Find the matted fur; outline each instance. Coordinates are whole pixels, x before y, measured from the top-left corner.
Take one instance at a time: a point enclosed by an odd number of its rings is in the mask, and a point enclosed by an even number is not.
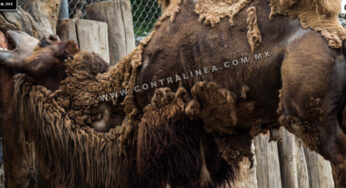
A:
[[[150,40],[162,22],[168,19],[172,19],[179,10],[173,7],[171,12],[165,12],[155,25],[154,30],[146,39],[142,40],[139,46],[131,53],[125,57],[106,73],[97,75],[101,67],[94,67],[101,59],[96,54],[81,52],[66,61],[67,71],[67,78],[60,83],[60,88],[53,93],[41,86],[34,86],[30,78],[21,74],[14,78],[15,86],[16,115],[25,123],[26,133],[29,137],[26,142],[34,144],[35,155],[38,159],[27,169],[33,169],[37,176],[43,175],[43,179],[55,185],[60,185],[68,187],[137,187],[150,184],[137,175],[135,160],[135,135],[134,126],[138,126],[141,115],[134,101],[134,95],[130,93],[123,97],[109,97],[108,102],[112,103],[113,107],[124,112],[123,122],[111,129],[106,133],[99,133],[90,128],[92,121],[92,110],[103,102],[98,98],[103,95],[124,89],[133,90],[138,68],[142,63],[142,52],[144,47]]]
[[[223,182],[228,175],[233,176],[234,170],[230,166],[237,168],[237,164],[244,157],[251,157],[250,142],[253,135],[247,130],[235,130],[236,125],[241,125],[240,120],[248,120],[254,110],[255,102],[246,100],[246,94],[249,89],[241,88],[241,99],[237,99],[234,93],[211,82],[199,82],[192,86],[190,99],[183,102],[183,108],[176,98],[162,106],[153,99],[152,108],[148,107],[143,114],[137,107],[134,99],[134,95],[130,93],[125,97],[116,98],[108,97],[115,109],[123,110],[125,114],[124,121],[106,133],[98,133],[87,126],[91,123],[91,110],[100,104],[99,96],[125,88],[131,91],[135,85],[138,68],[142,63],[142,57],[143,49],[153,36],[162,22],[168,19],[173,22],[180,9],[181,0],[176,0],[174,4],[170,4],[159,20],[155,25],[154,30],[133,52],[122,60],[107,73],[96,76],[80,68],[86,65],[82,63],[97,61],[97,57],[85,52],[79,53],[74,59],[67,62],[67,69],[68,77],[57,92],[52,93],[41,87],[32,85],[27,77],[21,75],[16,78],[16,88],[17,114],[26,125],[27,132],[30,136],[29,143],[33,142],[39,158],[39,166],[46,179],[51,179],[58,184],[64,185],[68,187],[83,186],[97,186],[106,184],[114,187],[137,186],[144,180],[138,179],[135,168],[137,166],[144,177],[159,173],[159,178],[163,178],[163,182],[173,183],[177,178],[184,182],[189,176],[195,184],[210,182],[202,180],[207,178],[205,172],[199,173],[204,155],[206,159],[212,161],[207,168],[214,183]],[[136,155],[135,146],[137,137],[139,145],[138,156],[139,164],[135,164],[135,159],[128,157]],[[180,148],[181,152],[168,156],[164,154],[172,154],[172,148]],[[123,176],[127,179],[115,179]],[[160,96],[159,100],[168,99]],[[216,16],[218,22],[221,17]],[[222,152],[222,158],[218,155]],[[202,131],[197,133],[193,131]]]
[[[195,7],[195,13],[199,14],[199,21],[212,26],[213,27],[218,23],[220,22],[222,18],[229,17],[229,22],[232,26],[233,24],[233,17],[237,14],[247,5],[252,1],[250,0],[198,0]]]
[[[157,0],[159,5],[161,5],[162,10],[164,14],[169,15],[171,16],[170,20],[172,23],[176,15],[180,10],[180,5],[182,4],[182,0]]]
[[[250,43],[251,51],[254,52],[261,44],[262,40],[261,33],[259,29],[257,19],[256,9],[254,6],[247,8],[248,15],[247,20],[248,26],[248,30],[247,34],[249,45]]]
[[[25,129],[28,136],[28,143],[34,143],[35,153],[37,160],[34,164],[36,164],[44,179],[49,180],[52,184],[61,185],[68,187],[96,187],[100,186],[107,187],[134,187],[139,186],[142,182],[133,169],[136,165],[134,160],[119,154],[121,151],[118,146],[122,135],[117,129],[113,129],[106,133],[100,133],[93,131],[90,127],[77,128],[76,123],[69,118],[65,110],[58,105],[50,96],[51,92],[43,87],[39,86],[33,86],[29,79],[24,75],[20,74],[15,77],[15,90],[16,112],[19,116],[19,118],[24,124]],[[135,152],[128,148],[128,153]],[[126,175],[128,178],[118,178]]]
[[[302,27],[307,28],[312,28],[313,30],[321,32],[322,36],[327,40],[330,47],[335,48],[342,48],[342,40],[346,39],[346,30],[343,28],[338,19],[338,15],[341,8],[341,2],[338,0],[270,0],[271,10],[270,18],[271,17],[276,14],[281,14],[286,15],[292,18],[299,18]]]
[[[208,134],[205,133],[203,121],[196,117],[191,119],[186,113],[190,102],[194,101],[187,90],[180,86],[177,91],[173,92],[168,88],[156,89],[150,104],[145,107],[143,116],[139,125],[138,136],[137,158],[138,170],[140,174],[157,182],[161,182],[163,186],[167,184],[174,185],[183,185],[187,182],[192,182],[192,187],[201,187],[221,185],[234,178],[234,168],[226,163],[225,159],[219,155],[219,147]]]
[[[271,18],[276,14],[280,14],[288,16],[292,18],[299,18],[302,27],[307,28],[311,28],[316,31],[321,32],[321,34],[328,42],[330,47],[334,48],[338,48],[342,47],[342,40],[346,39],[346,30],[343,28],[338,19],[338,12],[339,14],[341,4],[339,0],[270,0],[271,12],[269,16]],[[198,0],[195,6],[195,11],[199,16],[199,20],[201,23],[203,20],[205,24],[213,26],[220,22],[222,18],[229,17],[229,23],[233,24],[233,17],[241,11],[245,7],[250,4],[252,0]]]

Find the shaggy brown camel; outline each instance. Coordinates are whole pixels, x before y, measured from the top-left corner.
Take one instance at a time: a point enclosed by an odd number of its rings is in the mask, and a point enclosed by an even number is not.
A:
[[[274,131],[281,125],[302,139],[305,144],[333,163],[337,187],[346,186],[345,148],[346,136],[342,129],[345,98],[345,51],[344,47],[345,31],[337,21],[337,12],[340,1],[319,1],[273,0],[269,3],[263,0],[170,0],[160,1],[165,7],[165,11],[152,32],[135,50],[104,74],[91,74],[83,69],[83,64],[93,65],[95,54],[81,52],[66,60],[66,79],[59,83],[59,89],[54,92],[46,89],[38,83],[23,74],[13,77],[13,112],[23,124],[23,132],[29,136],[24,139],[32,147],[29,153],[35,156],[35,160],[30,156],[24,159],[38,162],[36,166],[30,163],[26,169],[34,168],[29,174],[35,177],[39,175],[41,179],[27,178],[36,186],[48,182],[68,187],[139,187],[162,187],[168,184],[175,186],[215,187],[224,183],[236,172],[239,161],[244,157],[251,157],[250,144],[253,137],[267,130]],[[114,121],[105,121],[108,127],[106,132],[95,131],[93,122],[104,121],[104,114],[110,114]],[[9,68],[17,63],[6,60],[2,62]],[[101,109],[100,118],[93,118],[95,109]],[[7,182],[15,182],[14,178],[8,177]],[[25,69],[19,69],[25,73],[31,74]]]

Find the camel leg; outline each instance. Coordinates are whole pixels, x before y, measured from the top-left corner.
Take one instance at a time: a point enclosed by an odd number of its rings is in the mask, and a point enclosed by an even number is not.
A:
[[[339,54],[332,51],[322,41],[320,48],[311,48],[306,50],[302,50],[303,43],[301,44],[297,41],[287,48],[287,49],[281,69],[282,83],[282,90],[280,96],[280,103],[279,112],[281,116],[278,121],[291,132],[302,139],[305,144],[331,162],[338,177],[335,183],[340,187],[346,187],[346,182],[345,174],[346,170],[346,137],[340,126],[342,123],[342,114],[346,98],[346,61],[343,54]]]

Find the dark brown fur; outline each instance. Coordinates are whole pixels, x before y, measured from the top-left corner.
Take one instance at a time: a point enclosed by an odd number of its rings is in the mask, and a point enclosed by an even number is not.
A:
[[[4,147],[4,162],[6,173],[6,186],[11,187],[29,187],[36,184],[39,185],[45,182],[44,177],[42,180],[41,174],[36,173],[38,167],[33,164],[34,160],[33,155],[35,155],[35,149],[31,142],[28,141],[28,135],[23,134],[25,133],[23,122],[19,120],[16,114],[16,100],[13,95],[15,92],[13,86],[13,76],[18,73],[25,73],[33,77],[35,80],[28,79],[33,83],[44,86],[53,91],[59,87],[60,81],[67,77],[65,72],[66,70],[65,59],[74,57],[72,56],[79,51],[79,50],[75,42],[71,41],[65,42],[51,41],[41,40],[40,46],[30,57],[18,62],[13,62],[13,64],[0,64],[1,78],[1,96],[2,106],[1,114],[3,115],[2,124]],[[107,71],[109,65],[105,62],[96,54],[94,54],[96,61],[91,64],[85,63],[82,67],[78,67],[79,69],[88,71],[92,76]]]
[[[89,119],[88,112],[95,104],[90,99],[97,89],[106,91],[133,84],[139,85],[213,65],[220,66],[226,61],[245,56],[253,56],[246,34],[248,14],[244,8],[235,16],[233,26],[224,19],[213,28],[197,22],[199,16],[194,13],[194,1],[184,0],[175,19],[168,19],[155,27],[155,33],[150,41],[143,47],[143,53],[127,56],[120,64],[104,74],[97,77],[80,74],[75,70],[68,77],[63,90],[70,97],[67,106],[50,104],[50,93],[41,87],[31,87],[32,83],[28,78],[21,76],[16,77],[18,106],[16,113],[23,116],[23,110],[31,115],[23,117],[27,130],[36,136],[31,138],[37,148],[41,171],[50,176],[55,183],[70,186],[83,185],[104,186],[104,182],[120,187],[151,186],[163,186],[168,183],[175,185],[214,187],[223,183],[236,172],[237,164],[244,156],[251,158],[250,146],[251,140],[255,135],[279,125],[277,120],[290,131],[302,138],[309,147],[315,150],[331,161],[335,168],[337,184],[341,187],[345,185],[345,146],[345,134],[340,130],[345,93],[344,65],[345,51],[338,49],[330,49],[325,39],[315,31],[302,29],[298,20],[278,15],[269,20],[270,8],[267,1],[253,1],[247,6],[255,6],[258,25],[261,31],[262,43],[254,53],[269,51],[270,56],[257,61],[241,64],[215,73],[211,73],[163,86],[168,88],[145,91],[124,97],[124,103],[132,103],[122,110],[139,120],[135,127],[125,119],[122,124],[110,130],[110,134],[121,128],[120,134],[114,134],[116,144],[127,141],[127,156],[121,159],[117,158],[116,154],[124,155],[122,151],[113,151],[112,142],[101,140],[108,137],[84,127],[74,127],[76,121],[78,125],[83,124]],[[138,71],[124,62],[138,63],[129,58],[138,59],[142,54],[142,64]],[[91,54],[80,53],[78,65],[90,60]],[[188,101],[178,94],[181,88],[186,89],[189,96]],[[133,182],[129,180],[119,181],[123,169],[126,178],[132,178]],[[95,169],[109,164],[115,168]],[[69,118],[60,110],[61,106],[68,112]],[[114,103],[117,108],[123,104],[114,99]],[[110,153],[98,151],[99,147],[105,148]],[[136,83],[132,82],[132,73],[137,76]],[[82,94],[89,94],[82,100],[77,98]],[[44,128],[46,121],[50,123],[50,127]],[[140,116],[137,112],[137,106],[142,111]],[[90,90],[83,90],[82,86],[90,87]],[[80,113],[70,116],[73,110]],[[93,158],[102,161],[95,164]],[[280,103],[279,114],[275,113]],[[207,168],[202,165],[205,158]],[[278,97],[281,88],[281,102]],[[117,174],[101,174],[114,172]],[[163,89],[166,94],[160,94]],[[45,106],[43,101],[50,105]],[[66,132],[60,133],[61,129]],[[70,172],[71,178],[67,176]]]
[[[237,118],[238,124],[230,129],[236,133],[249,131],[253,127],[259,127],[262,131],[256,131],[257,134],[271,127],[278,127],[276,110],[279,102],[278,93],[283,84],[283,96],[282,101],[284,108],[280,113],[297,117],[301,121],[314,118],[320,118],[330,113],[334,114],[334,120],[322,121],[318,123],[311,123],[312,129],[307,129],[305,135],[286,127],[304,140],[306,144],[320,153],[335,164],[345,165],[345,136],[340,128],[337,116],[344,107],[344,79],[340,78],[330,79],[338,71],[343,75],[345,70],[342,66],[338,68],[333,68],[337,63],[337,56],[345,57],[343,51],[330,49],[325,39],[318,33],[314,31],[302,29],[298,20],[292,20],[287,17],[275,16],[272,21],[269,20],[270,8],[265,1],[255,1],[248,6],[256,6],[258,23],[262,38],[262,44],[254,53],[270,50],[271,56],[260,61],[235,66],[230,69],[204,75],[183,81],[184,87],[190,89],[199,81],[215,82],[221,87],[235,94],[235,104],[254,102],[255,106],[252,114]],[[213,29],[202,24],[196,24],[198,16],[193,13],[194,5],[191,1],[184,1],[180,12],[175,18],[174,23],[164,22],[158,30],[156,35],[144,49],[143,58],[144,65],[140,70],[137,79],[137,84],[146,83],[155,80],[162,79],[191,71],[213,65],[221,66],[223,62],[251,54],[251,50],[248,44],[245,32],[247,27],[246,22],[247,15],[246,10],[242,10],[235,18],[232,26],[224,20]],[[153,95],[153,90],[138,93],[136,98],[139,106],[143,108],[149,103]],[[327,100],[339,106],[327,105],[321,109],[315,102],[309,102],[311,98],[320,98],[322,104],[328,104]],[[250,89],[245,100],[241,98],[242,88],[246,84]],[[297,105],[301,114],[290,111],[292,104]],[[288,66],[292,60],[296,68],[281,66],[283,61]],[[168,84],[173,90],[178,88],[178,83]],[[203,102],[199,98],[200,106],[214,104]],[[306,40],[299,40],[300,32]],[[341,180],[339,186],[344,185],[346,180]],[[214,127],[218,127],[227,126],[225,123]],[[284,74],[284,71],[292,73],[291,75]],[[200,126],[206,126],[204,121]],[[293,84],[299,83],[298,88]],[[325,96],[329,90],[329,97]],[[234,117],[234,113],[227,118]],[[288,93],[292,91],[292,97]],[[232,148],[232,142],[228,147]],[[211,118],[216,116],[210,114]]]

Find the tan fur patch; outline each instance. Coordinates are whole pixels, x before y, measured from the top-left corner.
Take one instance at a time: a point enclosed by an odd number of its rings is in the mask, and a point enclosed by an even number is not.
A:
[[[163,14],[162,13],[161,21],[167,17],[169,17],[170,21],[173,22],[175,18],[175,17],[180,10],[180,6],[182,2],[182,0],[158,0],[158,3],[161,5]]]
[[[237,14],[247,5],[252,1],[250,0],[199,0],[196,5],[195,8],[194,12],[198,14],[199,14],[199,22],[203,22],[204,20],[204,24],[210,25],[213,27],[218,23],[220,22],[222,18],[229,17],[229,22],[232,26],[233,24],[233,17]]]
[[[338,14],[340,10],[340,0],[303,0],[299,1],[295,0],[271,0],[270,4],[271,6],[271,10],[270,19],[273,15],[278,14],[286,15],[292,18],[299,18],[301,23],[302,27],[307,28],[312,28],[313,30],[321,32],[322,36],[327,40],[330,47],[334,48],[338,48],[342,47],[342,40],[346,39],[346,30],[343,28],[338,19]]]
[[[261,33],[259,29],[257,21],[256,8],[253,6],[247,9],[248,15],[247,19],[248,27],[247,27],[248,29],[247,36],[249,44],[250,44],[251,50],[253,53],[261,44],[262,40]]]

